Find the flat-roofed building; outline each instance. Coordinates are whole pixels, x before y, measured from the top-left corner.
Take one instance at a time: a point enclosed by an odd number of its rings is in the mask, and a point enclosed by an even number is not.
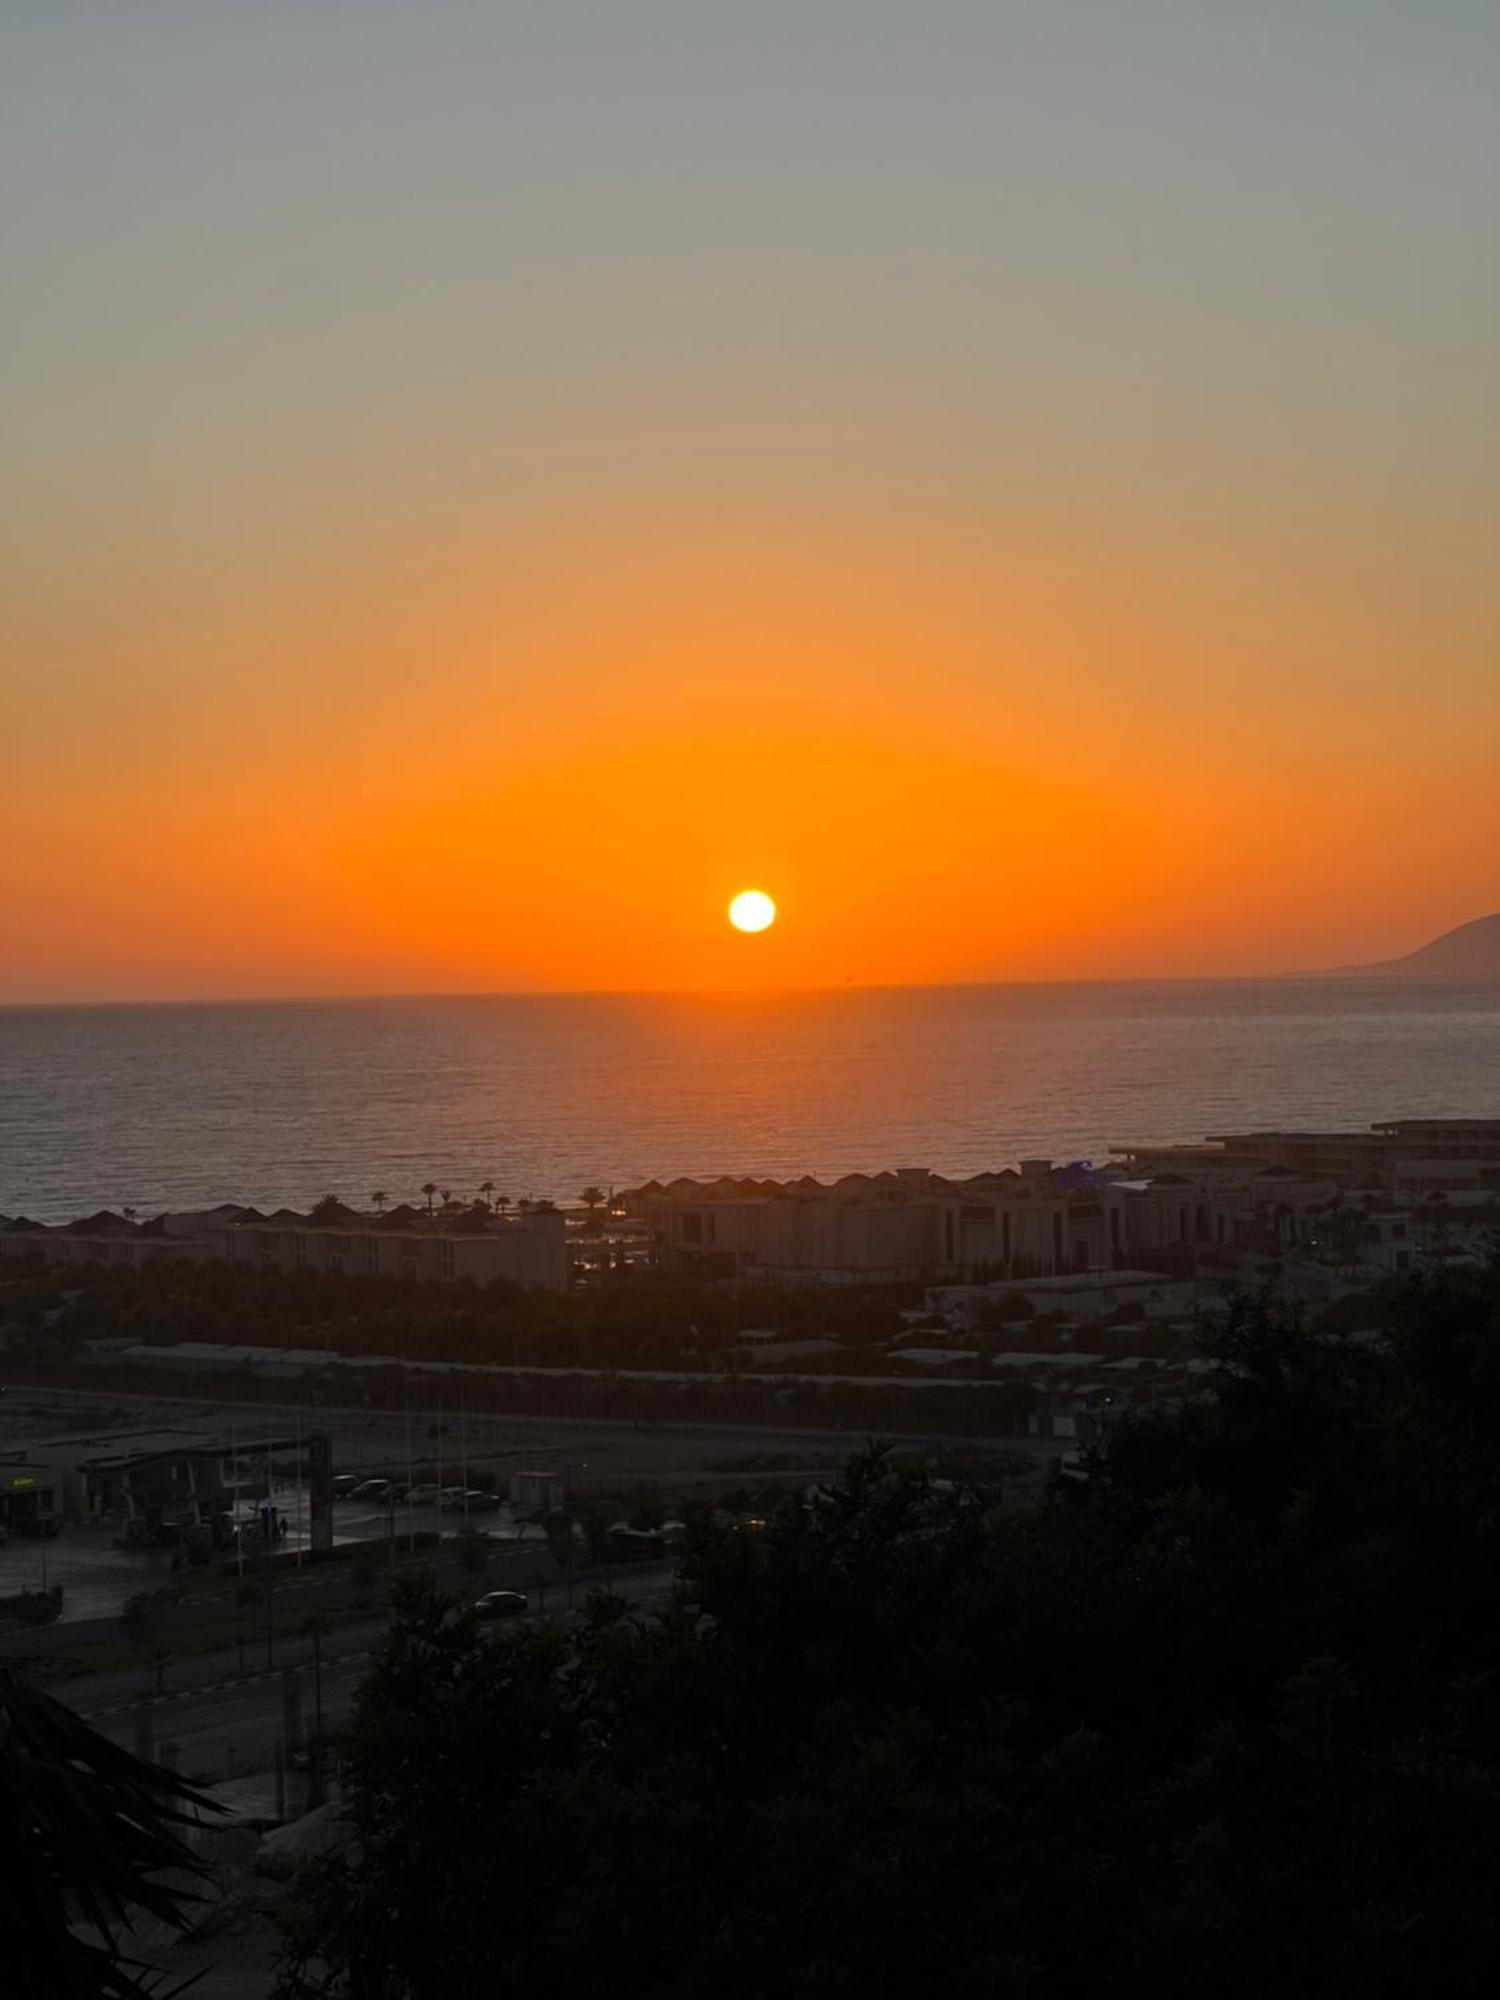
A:
[[[1113,1155],[1128,1173],[1180,1171],[1232,1176],[1249,1176],[1273,1167],[1350,1192],[1394,1190],[1400,1172],[1409,1176],[1424,1163],[1442,1163],[1447,1185],[1453,1184],[1451,1166],[1466,1165],[1468,1187],[1484,1186],[1487,1173],[1500,1173],[1500,1118],[1402,1119],[1380,1122],[1363,1131],[1256,1130],[1210,1135],[1205,1143],[1179,1146],[1150,1144],[1113,1147]]]
[[[58,1512],[73,1520],[106,1513],[127,1520],[206,1520],[229,1505],[237,1486],[248,1485],[246,1467],[252,1459],[265,1464],[272,1455],[296,1449],[294,1436],[248,1435],[238,1452],[217,1433],[178,1427],[108,1428],[28,1441],[24,1454],[34,1467],[43,1468],[56,1487]],[[0,1453],[0,1479],[4,1473],[4,1455]]]
[[[805,1179],[745,1196],[734,1182],[674,1182],[641,1200],[656,1263],[663,1268],[709,1276],[865,1282],[954,1279],[982,1273],[1032,1277],[1113,1268],[1140,1256],[1191,1246],[1249,1242],[1255,1213],[1249,1194],[1178,1174],[1120,1182],[1086,1167],[1031,1160],[1014,1169],[954,1181],[916,1168],[872,1176],[851,1175],[828,1185]]]
[[[48,1462],[38,1460],[24,1449],[0,1451],[0,1526],[8,1534],[29,1532],[38,1527],[48,1531],[62,1516],[60,1477],[56,1468]]]

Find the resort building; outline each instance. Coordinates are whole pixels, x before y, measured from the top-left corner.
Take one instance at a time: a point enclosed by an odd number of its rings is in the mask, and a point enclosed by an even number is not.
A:
[[[142,1224],[109,1210],[52,1229],[23,1218],[0,1225],[0,1256],[41,1255],[48,1263],[66,1265],[141,1265],[155,1260],[226,1261],[285,1271],[301,1270],[429,1281],[468,1279],[481,1285],[493,1279],[560,1289],[567,1285],[568,1263],[565,1217],[551,1205],[536,1204],[503,1219],[481,1204],[431,1213],[406,1205],[382,1214],[365,1214],[331,1200],[305,1214],[284,1208],[269,1215],[241,1206],[158,1216]]]
[[[1362,1132],[1241,1132],[1216,1135],[1199,1144],[1120,1146],[1105,1167],[1037,1159],[964,1178],[908,1167],[834,1180],[745,1178],[654,1180],[612,1199],[629,1246],[570,1231],[565,1213],[543,1201],[502,1216],[481,1201],[365,1214],[330,1197],[308,1213],[237,1206],[161,1215],[143,1223],[109,1210],[56,1227],[0,1217],[0,1257],[37,1255],[59,1265],[139,1265],[159,1258],[225,1261],[265,1269],[436,1282],[499,1280],[562,1290],[576,1269],[585,1281],[643,1257],[656,1268],[714,1279],[938,1283],[1055,1277],[1142,1268],[1174,1277],[1241,1258],[1317,1251],[1353,1262],[1361,1237],[1353,1211],[1381,1209],[1382,1262],[1402,1270],[1407,1249],[1427,1259],[1457,1245],[1443,1206],[1469,1200],[1500,1208],[1500,1119],[1390,1120]],[[1397,1211],[1407,1211],[1408,1237],[1394,1235]],[[1466,1219],[1470,1249],[1484,1224]]]
[[[1321,1250],[1353,1256],[1360,1233],[1350,1210],[1378,1197],[1384,1210],[1492,1191],[1500,1202],[1500,1120],[1390,1120],[1364,1133],[1264,1132],[1219,1135],[1197,1145],[1121,1147],[1105,1168],[1037,1160],[960,1180],[913,1167],[822,1182],[807,1176],[787,1182],[733,1178],[652,1182],[619,1198],[626,1212],[643,1222],[656,1266],[710,1277],[849,1282],[888,1280],[950,1282],[997,1277],[1042,1279],[1140,1266],[1179,1273],[1215,1259]],[[1390,1267],[1403,1270],[1402,1238],[1385,1239]],[[1413,1243],[1433,1234],[1408,1222]]]
[[[828,1185],[806,1180],[743,1192],[740,1183],[679,1181],[644,1197],[641,1207],[658,1267],[708,1276],[853,1281],[959,1278],[977,1273],[1044,1276],[1111,1268],[1182,1246],[1249,1242],[1256,1224],[1252,1196],[1180,1175],[1114,1181],[1089,1169],[1030,1160],[1013,1169],[956,1182],[917,1168],[873,1176],[852,1175]]]
[[[1424,1184],[1472,1188],[1500,1184],[1500,1118],[1487,1119],[1410,1119],[1379,1122],[1366,1131],[1345,1132],[1268,1130],[1211,1135],[1204,1143],[1181,1146],[1134,1145],[1112,1148],[1114,1161],[1129,1173],[1189,1172],[1243,1178],[1272,1167],[1349,1192],[1392,1191]]]

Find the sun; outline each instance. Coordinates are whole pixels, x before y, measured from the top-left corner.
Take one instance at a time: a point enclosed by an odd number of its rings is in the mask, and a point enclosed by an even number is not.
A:
[[[777,914],[776,904],[770,896],[759,890],[751,889],[738,893],[730,902],[728,909],[729,920],[736,929],[745,933],[763,932],[775,922]]]

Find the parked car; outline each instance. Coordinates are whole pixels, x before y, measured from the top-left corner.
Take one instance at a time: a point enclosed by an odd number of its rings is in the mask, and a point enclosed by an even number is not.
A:
[[[471,1489],[467,1496],[469,1513],[492,1513],[500,1511],[502,1503],[499,1497],[493,1492],[482,1489]]]
[[[392,1484],[389,1479],[377,1477],[364,1480],[351,1491],[348,1497],[352,1500],[379,1503],[383,1503]]]
[[[363,1483],[363,1475],[345,1473],[335,1476],[331,1483],[332,1498],[339,1499],[350,1497],[356,1488]]]
[[[439,1488],[434,1484],[419,1484],[408,1487],[405,1496],[405,1504],[413,1506],[437,1505],[441,1497]]]
[[[491,1494],[479,1489],[446,1489],[442,1503],[443,1512],[472,1513],[496,1510],[499,1504]]]
[[[474,1608],[481,1619],[496,1619],[522,1615],[529,1610],[529,1601],[525,1594],[511,1590],[499,1589],[487,1593],[475,1602]]]

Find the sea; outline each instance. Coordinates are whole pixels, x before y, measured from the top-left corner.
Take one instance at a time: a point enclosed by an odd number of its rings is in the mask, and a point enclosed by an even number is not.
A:
[[[1344,977],[1336,979],[1059,984],[855,990],[775,996],[487,996],[0,1008],[0,1214],[56,1222],[107,1207],[152,1212],[226,1202],[302,1206],[330,1192],[350,1201],[417,1199],[425,1181],[466,1197],[488,1180],[509,1197],[573,1201],[586,1185],[614,1188],[682,1175],[818,1176],[915,1166],[963,1175],[1033,1157],[1100,1161],[1122,1143],[1194,1140],[1224,1130],[1264,1127],[1356,1128],[1400,1116],[1500,1116],[1500,982]]]

